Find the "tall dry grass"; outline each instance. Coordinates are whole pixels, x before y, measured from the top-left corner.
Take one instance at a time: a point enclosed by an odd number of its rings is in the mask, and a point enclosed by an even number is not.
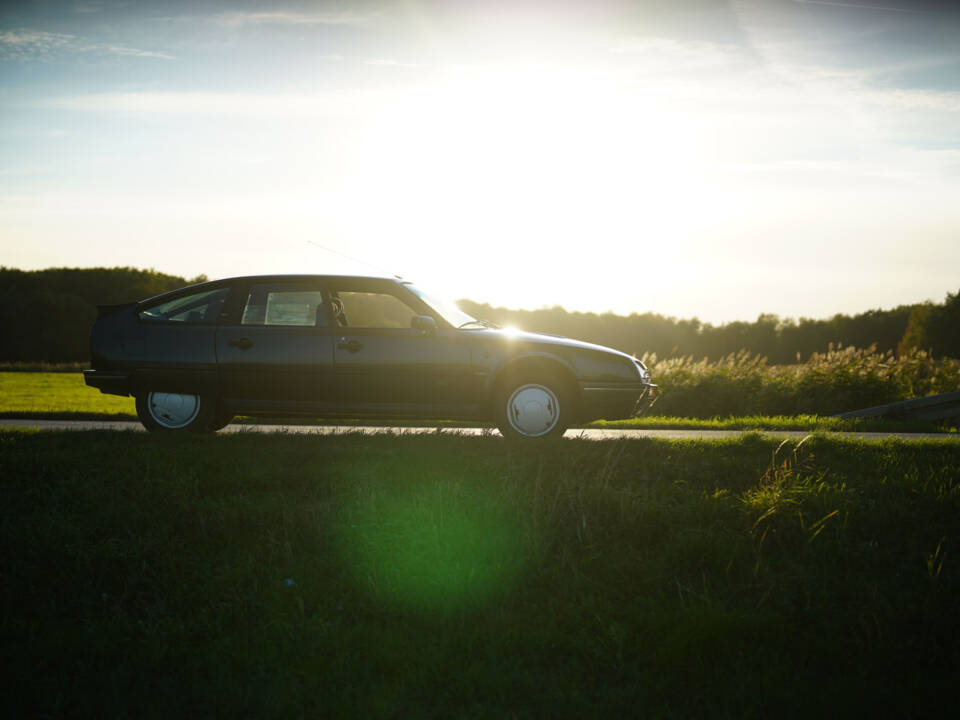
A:
[[[686,357],[660,359],[654,354],[644,355],[643,360],[650,368],[662,393],[655,407],[656,414],[700,418],[736,415],[786,415],[809,414],[826,415],[938,393],[960,390],[960,359],[934,359],[925,351],[915,350],[903,355],[877,351],[874,345],[865,349],[831,346],[827,352],[815,354],[806,362],[789,365],[770,365],[765,357],[740,351],[715,362]]]

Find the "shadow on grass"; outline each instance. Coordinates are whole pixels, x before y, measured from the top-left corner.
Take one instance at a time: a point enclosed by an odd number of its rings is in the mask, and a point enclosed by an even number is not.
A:
[[[934,714],[955,691],[960,653],[952,639],[960,632],[959,567],[950,547],[960,532],[960,458],[955,444],[943,441],[865,443],[815,436],[799,448],[753,435],[721,442],[637,440],[588,442],[570,439],[520,448],[492,436],[245,435],[158,437],[142,433],[0,432],[0,539],[4,547],[0,606],[8,706],[15,715],[296,716],[587,716],[732,717]]]

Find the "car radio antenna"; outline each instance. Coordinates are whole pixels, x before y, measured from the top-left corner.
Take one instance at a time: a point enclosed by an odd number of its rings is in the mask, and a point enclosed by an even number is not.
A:
[[[372,263],[351,256],[344,253],[322,245],[313,241],[307,240],[307,244],[308,244],[325,251],[342,257],[349,260],[375,269],[379,272],[389,275],[397,279],[403,279],[400,275],[388,272],[382,268]]]

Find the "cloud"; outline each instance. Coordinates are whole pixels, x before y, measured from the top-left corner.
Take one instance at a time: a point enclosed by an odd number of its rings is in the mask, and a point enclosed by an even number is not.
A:
[[[73,3],[73,12],[80,14],[95,14],[130,5],[130,3],[125,1],[95,0],[81,1],[79,0]]]
[[[340,91],[323,94],[270,93],[175,92],[144,91],[131,92],[95,93],[51,98],[39,104],[43,107],[80,111],[139,113],[191,114],[296,117],[316,117],[348,114],[364,105],[370,94],[359,91]]]
[[[96,52],[115,55],[162,59],[169,60],[173,60],[177,58],[164,52],[150,51],[109,44],[100,44],[79,49],[85,51]]]
[[[72,46],[76,38],[72,35],[57,33],[24,30],[12,31],[0,31],[0,52],[3,56],[18,59],[30,59],[38,57],[47,57],[54,53],[69,50]]]
[[[834,0],[792,0],[793,2],[803,4],[824,5],[858,9],[910,13],[922,13],[927,11],[914,8],[899,7],[888,5],[881,5],[865,4],[846,2],[841,2]]]
[[[60,56],[70,54],[88,54],[151,58],[170,60],[176,59],[169,54],[108,43],[98,43],[89,41],[76,35],[23,29],[0,31],[0,57],[20,61],[41,60],[46,61],[55,59]]]
[[[366,23],[372,16],[359,14],[350,11],[301,13],[286,11],[254,11],[250,12],[231,11],[214,15],[212,19],[217,23],[229,26],[260,25],[268,24],[277,25],[354,25]]]
[[[859,94],[862,100],[869,103],[908,110],[921,110],[960,113],[960,92],[954,91],[934,91],[919,89],[865,89]]]
[[[609,49],[613,54],[634,60],[649,68],[650,73],[667,71],[674,72],[681,70],[701,70],[705,68],[725,68],[742,63],[749,56],[742,46],[730,43],[723,43],[700,41],[684,41],[664,37],[649,36],[645,37],[626,37]]]
[[[410,68],[415,68],[422,67],[422,64],[416,63],[404,62],[387,58],[368,58],[363,61],[363,64],[368,66],[387,67]]]

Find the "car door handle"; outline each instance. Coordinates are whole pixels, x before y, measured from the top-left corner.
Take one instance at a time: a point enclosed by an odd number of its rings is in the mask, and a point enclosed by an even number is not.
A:
[[[350,340],[349,342],[345,341],[338,342],[337,348],[344,349],[352,353],[355,353],[363,348],[363,344],[356,340]]]
[[[253,346],[254,343],[249,339],[245,337],[228,341],[228,345],[244,350],[248,349]]]

